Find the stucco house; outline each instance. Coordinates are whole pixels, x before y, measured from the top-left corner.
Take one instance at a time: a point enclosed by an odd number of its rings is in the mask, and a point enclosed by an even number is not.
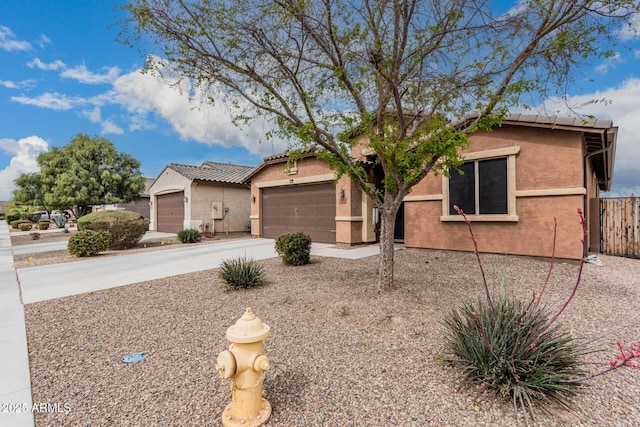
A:
[[[599,252],[599,212],[597,205],[600,191],[608,191],[611,185],[617,132],[611,121],[513,114],[491,132],[479,132],[470,136],[471,145],[461,153],[466,161],[461,167],[465,174],[452,171],[451,178],[430,173],[405,198],[396,222],[396,239],[403,240],[406,247],[452,250],[473,250],[463,219],[453,211],[453,204],[461,206],[472,220],[480,251],[518,255],[551,256],[554,218],[558,218],[556,257],[576,260],[581,257],[580,242],[582,235],[577,213],[578,207],[585,212],[589,234],[587,243],[591,251]],[[304,156],[287,169],[287,155],[276,155],[265,159],[247,178],[251,183],[251,214],[252,236],[274,237],[285,232],[304,231],[317,241],[351,245],[377,241],[374,226],[376,213],[370,200],[346,176],[336,181],[334,172],[322,161],[311,155]],[[376,179],[376,170],[365,144],[356,144],[353,155],[372,167],[372,180]]]
[[[176,164],[172,163],[166,166],[150,187],[150,229],[165,232],[177,232],[183,229],[196,229],[203,232],[222,233],[247,231],[247,226],[250,214],[250,188],[243,182],[248,173],[252,171],[253,167],[207,161],[198,166]]]

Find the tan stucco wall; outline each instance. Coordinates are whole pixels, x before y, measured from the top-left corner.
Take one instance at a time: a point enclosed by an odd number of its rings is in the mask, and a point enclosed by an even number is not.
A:
[[[516,160],[515,200],[517,221],[509,222],[473,222],[473,228],[481,251],[539,256],[552,256],[553,217],[558,217],[558,233],[556,256],[560,258],[578,259],[581,255],[580,241],[583,235],[578,222],[577,208],[584,209],[586,191],[583,176],[583,146],[580,134],[576,132],[505,126],[490,133],[481,133],[471,136],[471,144],[464,154],[515,146],[520,147]],[[465,223],[442,221],[444,200],[437,198],[442,194],[445,181],[441,176],[431,174],[415,187],[405,203],[405,246],[414,247],[459,250],[473,250],[469,237]],[[435,200],[418,200],[427,196]]]
[[[150,217],[151,221],[150,230],[157,230],[157,216],[155,210],[158,195],[180,191],[184,191],[185,200],[184,207],[184,228],[195,227],[199,224],[211,223],[212,217],[212,202],[222,202],[222,209],[230,208],[222,220],[215,220],[215,233],[246,231],[245,224],[249,221],[250,209],[250,189],[242,185],[220,184],[201,182],[193,182],[187,178],[171,169],[165,169],[150,188],[151,201]]]
[[[540,198],[526,198],[518,201],[519,222],[473,222],[472,226],[481,252],[551,257],[552,252],[554,215],[558,218],[558,233],[556,251],[556,258],[580,259],[580,240],[582,236],[575,207],[582,203],[582,196],[556,196]],[[462,222],[443,222],[439,220],[441,213],[440,203],[430,202],[405,203],[405,246],[438,249],[472,251],[473,247],[466,224]]]
[[[239,232],[246,231],[245,224],[249,223],[250,209],[250,190],[247,186],[226,184],[217,184],[205,182],[194,182],[191,186],[191,196],[189,200],[191,221],[202,221],[203,224],[211,224],[213,220],[215,233]],[[213,210],[214,202],[221,202],[223,219],[212,220],[215,214]]]

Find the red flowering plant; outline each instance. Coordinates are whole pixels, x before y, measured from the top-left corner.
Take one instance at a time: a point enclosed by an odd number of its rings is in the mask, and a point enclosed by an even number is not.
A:
[[[516,414],[521,411],[533,419],[535,407],[549,412],[552,406],[547,403],[555,403],[568,409],[578,388],[588,380],[623,367],[640,368],[640,342],[627,348],[618,342],[620,354],[610,362],[609,368],[588,376],[583,369],[582,359],[585,355],[593,352],[585,342],[574,337],[556,322],[574,297],[580,284],[586,255],[585,231],[585,220],[582,211],[577,209],[583,233],[582,244],[582,255],[577,278],[571,293],[557,312],[552,315],[540,304],[554,266],[557,229],[557,221],[554,217],[553,249],[549,270],[543,286],[537,297],[534,290],[530,301],[526,303],[506,294],[504,290],[493,293],[489,287],[470,220],[458,206],[453,206],[467,224],[484,285],[485,296],[475,301],[467,301],[445,321],[445,336],[451,355],[447,358],[450,363],[460,368],[468,379],[482,384],[511,400]]]

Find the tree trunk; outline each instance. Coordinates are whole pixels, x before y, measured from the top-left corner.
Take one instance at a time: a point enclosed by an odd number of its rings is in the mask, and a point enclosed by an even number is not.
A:
[[[387,291],[395,288],[394,281],[394,244],[395,222],[396,217],[399,207],[399,203],[398,206],[393,206],[389,209],[381,209],[380,251],[379,262],[380,260],[379,275],[379,289],[382,291]]]
[[[77,205],[75,215],[76,213],[76,218],[79,218],[91,212],[91,207],[89,206],[78,206]]]

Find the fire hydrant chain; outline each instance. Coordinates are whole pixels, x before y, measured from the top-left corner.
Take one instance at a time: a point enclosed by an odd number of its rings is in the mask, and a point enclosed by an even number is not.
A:
[[[270,328],[255,316],[251,308],[247,308],[242,317],[232,326],[227,331],[226,336],[231,343],[228,350],[221,352],[218,356],[216,368],[223,379],[231,379],[231,402],[224,410],[222,416],[222,422],[225,427],[235,426],[254,427],[264,425],[271,415],[271,405],[266,399],[262,398],[262,388],[265,372],[270,369],[270,361],[263,353],[263,340],[268,337]]]

